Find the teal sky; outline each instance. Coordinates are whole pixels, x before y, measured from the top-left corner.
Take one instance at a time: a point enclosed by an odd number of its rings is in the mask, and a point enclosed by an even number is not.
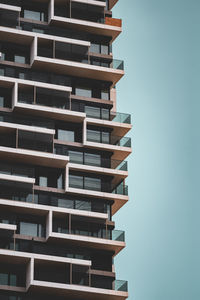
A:
[[[118,279],[127,279],[129,283],[130,300],[200,300],[200,242],[199,238],[200,220],[200,200],[197,194],[200,185],[198,180],[199,170],[199,131],[200,67],[200,0],[120,0],[113,11],[113,16],[123,19],[123,33],[115,43],[114,50],[115,58],[124,59],[126,75],[117,86],[118,94],[118,112],[132,112],[133,129],[131,133],[133,148],[133,153],[129,161],[129,189],[130,201],[114,218],[117,224],[116,228],[126,230],[126,237],[127,247],[115,260]]]

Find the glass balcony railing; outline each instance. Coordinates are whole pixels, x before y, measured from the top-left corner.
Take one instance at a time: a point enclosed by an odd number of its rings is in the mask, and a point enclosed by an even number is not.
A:
[[[112,240],[119,241],[123,241],[124,243],[125,239],[125,232],[124,231],[116,230],[112,230]]]
[[[113,191],[112,193],[121,195],[125,195],[128,196],[128,186],[123,184],[122,182],[121,184],[116,187]]]
[[[93,230],[92,229],[92,224],[90,224],[91,231],[83,228],[87,226],[82,221],[82,226],[80,230],[80,228],[76,228],[75,224],[70,225],[70,229],[67,227],[61,227],[57,226],[56,222],[53,222],[53,232],[67,234],[72,234],[77,235],[88,236],[98,238],[108,239],[114,241],[119,241],[124,242],[125,240],[125,233],[124,231],[116,230],[102,229],[95,226]]]
[[[58,96],[55,95],[54,97],[43,94],[44,95],[38,95],[35,102],[34,102],[33,98],[33,94],[23,93],[19,93],[18,96],[18,102],[21,103],[36,105],[49,107],[61,109],[69,109],[69,99],[64,97],[62,98]],[[53,94],[55,94],[54,92]]]
[[[107,144],[114,145],[122,147],[126,147],[130,148],[131,146],[131,138],[127,137],[123,137],[117,136],[112,135],[110,138],[106,132],[106,137],[103,132],[103,134],[99,133],[101,132],[96,132],[92,130],[87,130],[87,141],[91,142]]]
[[[122,60],[114,59],[110,60],[103,58],[98,58],[98,59],[87,53],[87,50],[81,51],[84,53],[76,54],[76,55],[72,52],[68,52],[56,51],[55,49],[55,53],[54,55],[53,49],[44,47],[38,47],[38,56],[39,56],[56,59],[60,60],[73,61],[82,63],[92,65],[99,67],[104,67],[113,69],[118,70],[124,70],[124,61]],[[63,48],[67,46],[71,46],[70,44],[62,43],[63,44]]]
[[[121,113],[117,112],[113,113],[109,113],[109,111],[108,109],[100,108],[101,107],[86,106],[85,108],[86,116],[92,118],[106,120],[111,120],[114,122],[116,122],[126,124],[131,124],[131,115],[129,114]],[[77,111],[79,109],[78,105],[77,107]],[[81,111],[81,106],[80,109]]]
[[[110,67],[111,68],[119,70],[124,70],[124,61],[123,60],[113,59],[113,60]]]
[[[90,153],[68,150],[68,148],[63,145],[54,144],[54,153],[57,154],[70,157],[70,162],[80,164],[94,166],[98,167],[109,168],[123,171],[127,171],[128,169],[128,165],[127,161],[113,160],[108,158],[104,158],[99,155],[92,154]]]
[[[111,115],[110,119],[111,118],[113,122],[117,122],[125,124],[131,124],[131,114],[119,113],[118,112],[111,114]]]
[[[36,133],[25,131],[19,131],[17,136],[15,133],[14,137],[12,134],[2,134],[0,141],[0,146],[8,147],[13,148],[18,148],[36,151],[52,153],[53,151],[53,138],[45,141],[47,137],[47,136],[41,133]]]
[[[131,115],[129,114],[121,113],[117,112],[109,114],[109,109],[105,109],[100,107],[90,106],[84,106],[83,103],[74,103],[74,101],[72,101],[72,105],[70,105],[70,101],[68,97],[62,98],[60,97],[54,93],[55,95],[48,98],[48,101],[47,98],[48,94],[43,96],[39,95],[34,102],[33,93],[29,93],[19,92],[18,95],[18,102],[21,103],[51,107],[54,107],[59,109],[63,109],[75,111],[80,112],[85,112],[87,117],[96,119],[109,120],[115,122],[126,124],[131,124]]]
[[[121,195],[128,195],[128,186],[127,186],[122,183],[117,186],[112,184],[113,183],[101,182],[102,181],[98,178],[95,178],[83,176],[69,175],[69,187],[72,188],[87,190],[91,190],[93,191],[111,193]]]
[[[115,280],[114,284],[115,288],[116,291],[120,291],[127,292],[128,290],[128,282],[123,280]]]

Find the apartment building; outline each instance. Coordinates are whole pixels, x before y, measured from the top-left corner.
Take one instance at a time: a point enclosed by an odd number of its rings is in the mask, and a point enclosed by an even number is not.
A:
[[[0,0],[0,300],[36,300],[40,299],[57,300],[125,300],[128,296],[127,281],[118,280],[114,265],[115,257],[125,246],[125,232],[116,229],[112,217],[128,200],[128,188],[125,183],[128,173],[126,158],[131,152],[131,140],[126,135],[131,128],[131,118],[129,114],[118,113],[116,106],[116,84],[124,74],[123,62],[113,58],[112,44],[122,30],[122,21],[112,17],[112,9],[118,0]]]

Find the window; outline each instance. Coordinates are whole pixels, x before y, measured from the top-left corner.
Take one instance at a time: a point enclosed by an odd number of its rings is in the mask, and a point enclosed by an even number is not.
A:
[[[25,79],[25,73],[20,72],[19,75],[19,79]]]
[[[109,53],[109,47],[106,45],[101,45],[101,54],[105,54],[108,55]]]
[[[63,187],[63,176],[61,173],[59,176],[58,174],[57,183],[57,187],[58,189],[62,189]]]
[[[99,53],[100,53],[100,45],[99,44],[91,43],[90,52]]]
[[[43,228],[42,224],[32,223],[24,222],[20,222],[20,234],[25,235],[36,237],[40,237],[44,236],[44,226]]]
[[[58,129],[58,139],[60,140],[74,142],[75,140],[75,133],[74,131],[68,130]]]
[[[109,144],[110,140],[109,135],[110,137],[109,132],[102,132],[102,143]]]
[[[75,200],[75,208],[79,210],[91,211],[91,202],[87,201]]]
[[[83,154],[82,152],[74,151],[68,151],[68,154],[70,158],[70,162],[74,162],[76,163],[83,164]]]
[[[9,274],[4,273],[0,273],[0,285],[9,285]]]
[[[0,58],[0,60],[5,60],[5,53],[1,52],[0,53],[1,53]]]
[[[5,70],[1,68],[0,69],[0,76],[4,76],[5,74]]]
[[[4,107],[4,97],[0,96],[0,107]]]
[[[47,177],[41,176],[39,176],[39,186],[47,187],[48,186],[48,182]]]
[[[35,11],[31,10],[26,10],[25,8],[24,13],[24,18],[29,19],[30,19],[38,21],[43,21],[44,23],[45,19],[45,15],[44,12]]]
[[[101,191],[101,179],[97,178],[87,177],[84,178],[84,183],[85,189],[100,191]]]
[[[58,207],[60,207],[74,209],[74,200],[66,199],[58,199]]]
[[[101,156],[97,154],[95,154],[85,153],[85,163],[86,165],[101,166]]]
[[[108,100],[109,100],[109,92],[105,90],[102,90],[101,93],[101,99]]]
[[[26,63],[25,58],[24,56],[16,55],[14,56],[14,60],[16,63],[20,63],[25,64]]]
[[[42,29],[34,28],[33,27],[32,32],[39,33],[44,33],[46,32]]]
[[[87,137],[88,141],[97,142],[101,142],[101,132],[99,131],[91,130],[87,130]]]
[[[110,116],[109,109],[104,109],[103,107],[101,111],[102,115],[102,119],[107,120],[111,119],[110,118]]]
[[[0,285],[6,285],[13,286],[17,286],[17,278],[16,274],[4,273],[0,273]]]
[[[78,87],[76,88],[75,89],[75,93],[77,96],[81,96],[91,98],[92,96],[92,90],[87,88]]]
[[[81,176],[69,175],[69,186],[75,188],[79,188],[83,189],[83,177]]]
[[[100,119],[101,117],[101,109],[99,107],[85,106],[85,112],[87,116]]]

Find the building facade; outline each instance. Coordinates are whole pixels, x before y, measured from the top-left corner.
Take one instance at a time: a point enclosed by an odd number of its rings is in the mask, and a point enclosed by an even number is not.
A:
[[[131,128],[131,115],[116,112],[116,84],[124,74],[123,62],[113,58],[112,44],[122,30],[122,21],[112,17],[112,9],[118,0],[0,0],[0,300],[36,300],[40,299],[59,300],[124,300],[128,297],[127,282],[116,279],[114,264],[115,257],[125,246],[124,232],[116,229],[112,217],[128,200],[128,189],[124,182],[128,174],[126,158],[131,152],[131,141],[126,135]]]

